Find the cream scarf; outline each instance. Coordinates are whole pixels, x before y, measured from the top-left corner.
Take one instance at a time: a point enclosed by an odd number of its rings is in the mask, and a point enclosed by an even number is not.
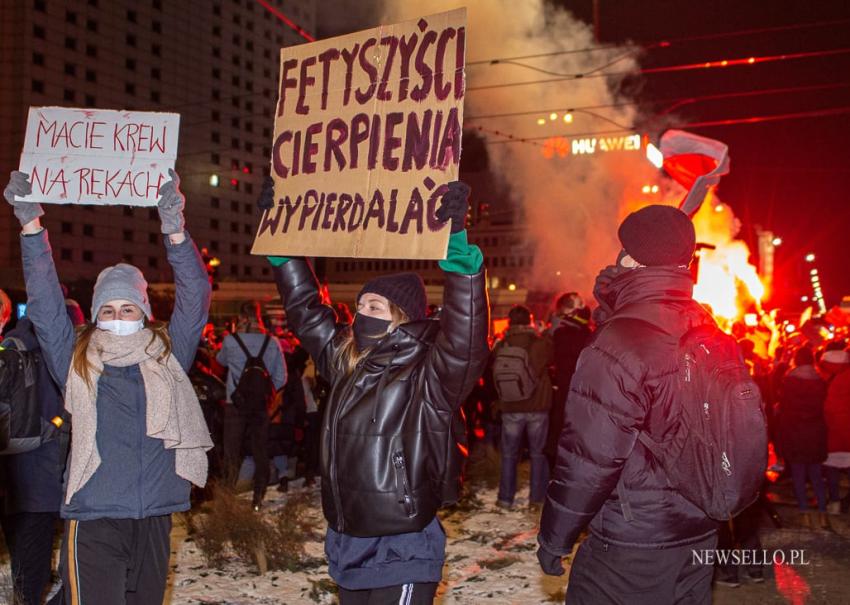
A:
[[[97,381],[105,365],[120,367],[139,365],[147,398],[146,413],[147,436],[163,440],[165,449],[176,449],[176,474],[200,487],[206,483],[208,468],[207,452],[213,445],[195,392],[185,372],[172,354],[162,361],[157,361],[164,348],[163,342],[158,337],[151,342],[154,333],[147,328],[129,336],[118,336],[97,328],[92,335],[86,354],[92,369],[92,388],[71,367],[67,378],[65,394],[65,407],[72,415],[72,440],[65,503],[69,504],[73,495],[83,487],[99,467],[101,460],[96,443],[97,413]]]

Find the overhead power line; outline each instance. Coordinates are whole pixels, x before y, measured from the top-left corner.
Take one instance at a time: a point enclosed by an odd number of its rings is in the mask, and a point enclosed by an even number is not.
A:
[[[315,38],[300,26],[289,18],[282,12],[269,4],[266,0],[256,0],[260,5],[279,20],[286,24],[289,27],[308,42],[314,42]]]
[[[467,92],[533,85],[541,85],[571,80],[642,74],[652,74],[732,67],[747,66],[772,62],[850,54],[850,48],[836,49],[764,56],[757,57],[753,56],[727,60],[709,61],[677,65],[646,68],[622,72],[610,72],[594,73],[595,71],[562,75],[558,77],[547,79],[513,82],[467,87]],[[517,63],[513,65],[522,65]]]

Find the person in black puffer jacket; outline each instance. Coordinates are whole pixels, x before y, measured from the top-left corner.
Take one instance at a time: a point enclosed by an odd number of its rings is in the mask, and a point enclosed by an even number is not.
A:
[[[689,329],[713,321],[706,311],[692,299],[693,280],[687,268],[695,247],[694,227],[685,214],[673,207],[649,206],[626,217],[618,232],[623,248],[617,264],[600,273],[594,293],[600,305],[594,315],[600,327],[581,354],[569,390],[555,468],[543,509],[540,528],[538,558],[546,574],[562,575],[561,556],[570,553],[581,532],[587,527],[590,533],[573,561],[567,595],[568,603],[710,603],[711,565],[692,565],[692,551],[715,548],[717,524],[670,486],[663,469],[638,440],[641,430],[660,442],[681,409],[676,397],[677,350],[680,337]],[[630,508],[632,518],[628,521],[622,509]]]
[[[332,384],[321,427],[322,505],[328,525],[325,547],[331,577],[340,585],[340,604],[385,602],[432,603],[445,559],[445,534],[435,513],[442,504],[457,498],[460,476],[457,457],[446,453],[457,449],[465,428],[457,412],[487,364],[489,315],[485,277],[480,249],[468,244],[464,225],[468,207],[468,187],[461,183],[449,184],[436,217],[452,223],[447,258],[439,264],[445,272],[444,306],[439,319],[426,319],[426,297],[421,277],[411,273],[382,276],[367,282],[358,297],[354,324],[341,324],[331,306],[321,303],[317,281],[309,264],[302,259],[269,257],[290,325],[315,361],[318,372]],[[266,208],[272,193],[267,186],[259,202]],[[459,423],[459,435],[451,429]]]

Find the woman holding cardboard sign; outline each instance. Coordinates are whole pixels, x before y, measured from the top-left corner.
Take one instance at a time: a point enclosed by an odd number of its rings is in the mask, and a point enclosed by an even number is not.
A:
[[[432,603],[445,557],[445,535],[436,514],[439,506],[458,500],[466,432],[458,410],[487,363],[489,313],[481,251],[468,243],[465,228],[469,188],[459,181],[449,185],[436,216],[452,225],[447,259],[439,263],[445,274],[444,307],[439,319],[425,319],[426,299],[422,278],[412,273],[381,276],[366,283],[358,298],[356,317],[351,325],[339,324],[332,307],[322,304],[316,279],[306,260],[269,257],[290,324],[316,363],[318,371],[333,384],[322,424],[322,507],[329,525],[325,545],[331,577],[340,585],[340,604],[373,603]],[[261,207],[268,208],[274,194],[267,185],[260,200]]]
[[[212,445],[201,409],[186,373],[192,362],[208,313],[211,291],[205,268],[197,249],[184,230],[183,208],[185,203],[176,173],[170,171],[172,180],[161,187],[158,208],[168,256],[176,278],[175,307],[169,324],[153,320],[145,280],[138,268],[122,263],[102,270],[93,291],[92,322],[75,332],[67,316],[47,236],[38,219],[44,213],[40,203],[15,201],[32,193],[28,175],[15,171],[4,193],[21,225],[22,258],[28,298],[28,315],[33,322],[49,369],[65,393],[65,407],[73,417],[72,439],[61,514],[66,523],[61,558],[65,603],[93,605],[161,603],[165,589],[170,549],[171,513],[189,509],[190,482],[202,486],[207,479],[207,451]]]

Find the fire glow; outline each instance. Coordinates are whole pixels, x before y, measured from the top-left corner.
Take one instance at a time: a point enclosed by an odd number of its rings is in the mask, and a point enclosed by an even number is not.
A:
[[[749,261],[750,250],[744,241],[735,239],[740,229],[740,224],[729,207],[716,200],[707,200],[693,218],[697,236],[697,242],[715,247],[699,249],[699,270],[694,292],[694,299],[710,306],[715,316],[730,323],[740,319],[753,305],[759,313],[766,290],[755,268]]]

